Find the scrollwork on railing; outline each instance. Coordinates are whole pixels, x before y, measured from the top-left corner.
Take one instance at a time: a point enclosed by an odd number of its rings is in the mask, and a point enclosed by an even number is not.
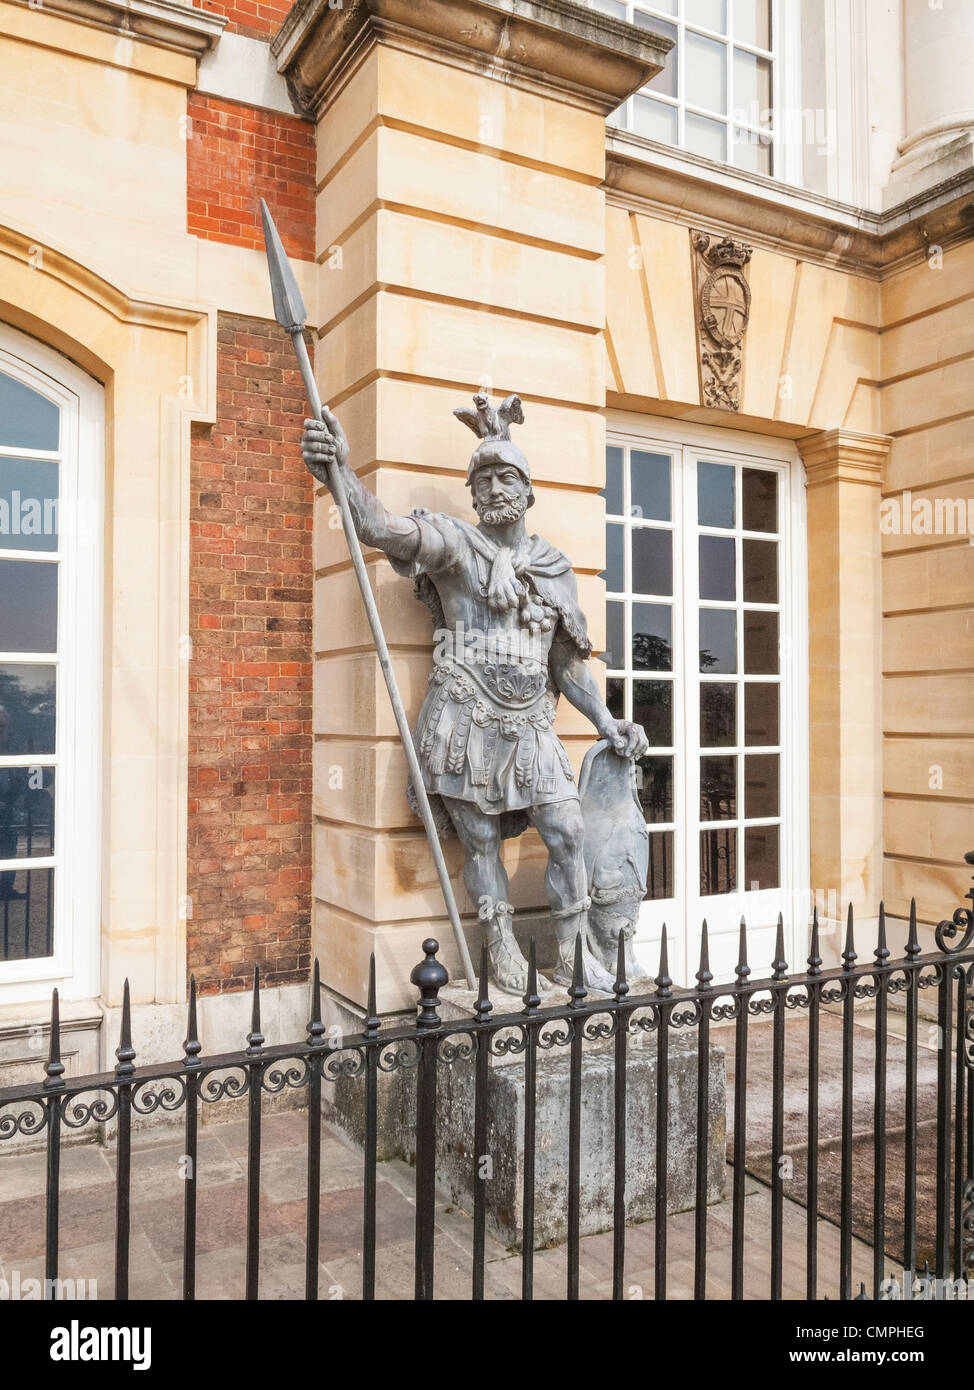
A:
[[[970,1269],[974,1264],[974,1179],[967,1179],[964,1186],[963,1193],[962,1230],[962,1263],[965,1269]]]
[[[964,1050],[964,1060],[968,1069],[974,1070],[974,966],[969,966],[965,972],[966,987],[963,1034],[962,1039]]]
[[[415,1068],[419,1064],[420,1048],[418,1043],[414,1038],[394,1039],[379,1048],[377,1063],[378,1069],[386,1073]],[[364,1068],[364,1056],[361,1060]]]
[[[937,947],[943,954],[952,955],[965,951],[974,939],[974,912],[966,908],[958,908],[950,919],[942,921],[935,927],[934,934]],[[963,933],[959,942],[951,945],[959,933]]]
[[[620,1015],[616,1012],[608,1012],[604,1014],[595,1014],[585,1019],[582,1028],[582,1036],[587,1040],[594,1043],[608,1040],[613,1037],[618,1030],[620,1022]]]
[[[49,1108],[42,1100],[30,1100],[25,1102],[15,1102],[35,1108],[22,1110],[18,1113],[4,1113],[0,1109],[0,1140],[11,1138],[18,1134],[29,1137],[39,1134],[46,1128],[49,1117]]]
[[[118,1091],[108,1088],[92,1088],[91,1092],[80,1092],[66,1100],[62,1109],[62,1121],[66,1128],[77,1129],[83,1128],[91,1121],[104,1124],[117,1113],[119,1105]],[[94,1098],[86,1102],[80,1096],[91,1094]]]
[[[909,994],[913,988],[916,975],[916,971],[906,967],[898,966],[892,969],[887,979],[887,994],[893,995]]]
[[[289,1066],[280,1060],[263,1070],[261,1077],[261,1088],[268,1094],[279,1094],[288,1089],[300,1089],[308,1084],[311,1074],[311,1066],[307,1057],[296,1057],[292,1059],[285,1059]]]
[[[321,1075],[323,1080],[332,1082],[354,1078],[363,1074],[366,1068],[366,1049],[362,1047],[331,1048],[320,1054]],[[395,1070],[393,1065],[383,1065],[383,1053],[389,1048],[406,1045],[391,1042],[378,1051],[377,1066],[384,1071]]]
[[[565,1046],[571,1042],[575,1032],[575,1020],[566,1018],[557,1020],[546,1020],[542,1022],[537,1031],[537,1046],[543,1050],[550,1050],[556,1047]]]
[[[690,1007],[676,1008],[670,1011],[669,1020],[670,1026],[676,1029],[697,1027],[703,1018],[703,1004],[701,998],[689,998],[691,999],[680,1001]]]
[[[131,1094],[132,1109],[138,1114],[149,1115],[159,1110],[170,1112],[178,1110],[183,1104],[186,1094],[185,1078],[180,1077],[147,1079],[133,1084]]]
[[[786,989],[784,999],[785,1007],[792,1010],[804,1009],[810,1007],[812,996],[812,991],[807,985],[799,985],[792,989]]]
[[[773,994],[752,994],[747,1001],[747,1011],[750,1016],[757,1017],[773,1013],[775,1006],[775,998]]]
[[[479,1041],[473,1033],[460,1033],[441,1039],[437,1046],[436,1052],[437,1060],[441,1065],[452,1066],[456,1061],[466,1062],[475,1057]]]
[[[517,1055],[525,1051],[527,1044],[527,1028],[521,1024],[505,1026],[502,1032],[489,1034],[489,1051],[492,1056],[500,1057]]]
[[[250,1088],[250,1068],[242,1064],[234,1064],[209,1074],[199,1090],[200,1097],[206,1103],[215,1103],[225,1099],[237,1099],[247,1094]]]
[[[628,1030],[631,1035],[646,1034],[652,1034],[658,1032],[660,1024],[661,1012],[660,1008],[654,1004],[639,1006],[630,1017],[628,1023]]]
[[[744,998],[743,994],[738,993],[731,995],[715,995],[710,1003],[709,1016],[712,1022],[722,1023],[735,1021],[740,1015]]]
[[[941,984],[943,977],[943,971],[944,967],[941,964],[931,965],[929,973],[918,972],[916,979],[916,983],[918,990],[922,990],[937,987]]]

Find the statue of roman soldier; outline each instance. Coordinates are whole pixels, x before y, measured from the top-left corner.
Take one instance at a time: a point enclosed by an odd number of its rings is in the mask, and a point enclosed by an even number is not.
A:
[[[458,835],[464,850],[464,884],[485,925],[494,982],[505,991],[523,993],[529,969],[514,935],[508,880],[500,855],[502,841],[534,825],[549,853],[545,885],[559,945],[553,981],[566,986],[571,980],[576,937],[581,933],[586,986],[611,992],[614,980],[606,948],[599,958],[588,948],[589,875],[583,851],[584,828],[578,790],[567,754],[552,728],[560,695],[589,719],[618,760],[640,757],[648,747],[643,728],[611,716],[587,662],[592,651],[569,559],[541,537],[527,532],[524,517],[535,500],[527,458],[510,438],[510,425],[524,422],[520,398],[511,395],[496,409],[480,394],[473,407],[454,412],[479,438],[466,474],[478,523],[420,509],[408,516],[392,515],[347,466],[350,446],[331,411],[305,423],[302,454],[313,475],[327,485],[327,464],[339,464],[359,540],[384,551],[398,574],[414,579],[417,594],[431,610],[437,645],[428,690],[413,735],[419,763],[441,835]]]

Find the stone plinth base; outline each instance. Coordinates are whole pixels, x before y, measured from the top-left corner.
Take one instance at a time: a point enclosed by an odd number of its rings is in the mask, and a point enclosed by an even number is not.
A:
[[[487,1224],[492,1235],[507,1246],[520,1247],[524,1151],[524,1055],[491,1057],[488,1086],[488,1135],[485,1155],[476,1156],[485,1181]],[[557,1245],[567,1237],[569,1102],[569,1048],[558,1046],[538,1050],[535,1175],[535,1246]],[[613,1042],[584,1042],[581,1088],[581,1233],[592,1234],[612,1228],[614,1140],[614,1075]],[[630,1039],[627,1066],[627,1222],[653,1219],[656,1191],[656,1035],[639,1033]],[[461,1210],[472,1213],[475,1163],[473,1154],[475,1066],[469,1059],[439,1066],[437,1078],[437,1178],[439,1187]],[[695,1201],[697,1056],[695,1034],[672,1034],[669,1049],[667,1203],[670,1213],[690,1209]],[[389,1075],[380,1090],[380,1156],[415,1160],[415,1069]],[[717,1201],[724,1195],[726,1086],[723,1048],[711,1046],[707,1202]],[[361,1143],[364,1091],[354,1078],[332,1093],[328,1114]],[[441,1017],[459,1023],[470,1014],[471,993],[451,988],[441,994]],[[497,1015],[514,1010],[521,1002],[499,997],[495,1004]]]
[[[524,1057],[491,1058],[488,1087],[488,1131],[486,1152],[479,1160],[486,1174],[487,1223],[492,1235],[506,1245],[519,1248],[522,1238],[524,1131]],[[567,1238],[570,1065],[568,1045],[539,1050],[536,1088],[535,1243],[538,1247],[560,1243]],[[585,1042],[581,1068],[580,1219],[583,1236],[613,1228],[614,1100],[613,1042]],[[652,1219],[656,1193],[656,1034],[639,1034],[630,1039],[627,1063],[626,1208],[628,1223]],[[672,1213],[692,1208],[695,1199],[697,1058],[695,1037],[670,1036],[667,1209]],[[438,1086],[438,1180],[456,1205],[471,1213],[473,1206],[474,1065],[443,1067]],[[726,1087],[723,1048],[710,1048],[708,1202],[719,1200],[724,1192]]]

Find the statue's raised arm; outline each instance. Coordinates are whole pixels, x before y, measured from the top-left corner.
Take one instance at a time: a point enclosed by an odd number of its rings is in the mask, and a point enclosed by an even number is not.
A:
[[[414,559],[420,547],[420,530],[415,518],[390,513],[373,493],[364,486],[348,465],[349,445],[343,429],[334,414],[326,406],[320,420],[306,419],[301,447],[304,461],[315,478],[328,486],[328,465],[334,461],[341,469],[356,532],[363,543],[381,549],[393,559],[408,562]]]

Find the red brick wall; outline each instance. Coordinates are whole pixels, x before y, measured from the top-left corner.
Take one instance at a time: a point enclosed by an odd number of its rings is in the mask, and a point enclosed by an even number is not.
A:
[[[209,240],[264,250],[259,201],[264,196],[272,212],[287,252],[303,260],[315,259],[315,131],[310,122],[191,92],[188,99],[187,164],[188,188],[187,231]]]
[[[221,313],[218,331],[218,424],[194,427],[192,460],[190,608],[193,646],[190,676],[188,867],[188,964],[204,994],[246,988],[256,961],[268,985],[307,979],[310,960],[312,689],[312,481],[301,459],[299,443],[305,410],[303,390],[289,339],[276,324]]]
[[[275,34],[292,6],[292,0],[201,0],[200,8],[227,16],[228,22],[227,29],[254,37],[269,38]]]

